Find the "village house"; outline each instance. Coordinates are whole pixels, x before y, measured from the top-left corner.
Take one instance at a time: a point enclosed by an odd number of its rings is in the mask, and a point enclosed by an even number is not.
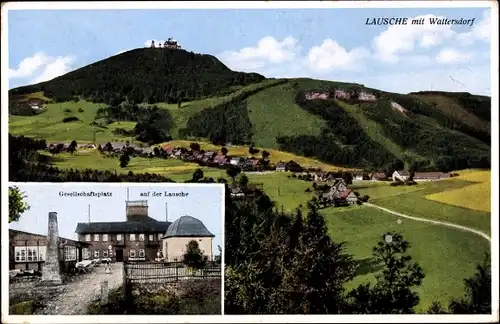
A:
[[[9,270],[34,270],[41,271],[46,258],[47,235],[38,234],[9,229]],[[74,240],[59,237],[58,241],[59,251],[60,268],[65,272],[69,271],[74,268],[75,264],[83,259],[83,249],[87,248],[90,244]]]
[[[309,92],[305,93],[305,99],[308,100],[327,100],[329,97],[329,93],[327,92]]]
[[[377,99],[375,95],[364,91],[361,91],[358,96],[358,100],[360,101],[369,102],[377,101]]]
[[[280,162],[276,164],[276,168],[275,169],[276,171],[281,172],[286,171],[286,163],[282,162]]]
[[[343,90],[339,89],[335,89],[333,92],[334,98],[337,99],[347,101],[351,100],[352,97],[350,92]]]
[[[244,160],[243,158],[239,157],[233,157],[232,159],[231,157],[230,163],[231,165],[236,166],[241,166],[243,164]]]
[[[451,174],[450,173],[436,172],[415,172],[414,175],[413,180],[416,181],[433,181],[446,179],[450,178]]]
[[[172,248],[179,245],[176,243],[172,243],[174,247],[168,247],[168,254],[165,254],[165,247],[168,243],[162,242],[169,228],[172,223],[168,221],[168,215],[167,204],[165,208],[166,217],[165,221],[159,221],[149,216],[147,201],[143,200],[137,201],[126,201],[125,221],[117,222],[100,222],[78,223],[75,231],[79,236],[79,240],[90,244],[90,246],[82,251],[84,259],[103,258],[114,258],[117,262],[128,261],[149,261],[157,259],[158,253],[162,251],[164,259],[171,260],[175,258],[180,260],[183,253],[181,250],[176,250]],[[199,226],[193,227],[193,232],[189,232],[189,226],[183,224],[181,233],[184,237],[190,233],[192,238],[198,240],[206,237],[198,237]],[[174,240],[177,229],[174,229],[169,232],[171,242],[179,240]],[[189,223],[193,223],[190,219],[184,218]],[[211,259],[211,247],[210,250],[210,255],[206,255]],[[184,222],[180,221],[177,225]]]
[[[358,173],[354,173],[353,176],[353,180],[360,181],[364,180],[364,174],[362,173],[356,172]]]
[[[336,179],[331,186],[329,191],[321,195],[323,199],[325,199],[330,202],[335,204],[340,203],[345,203],[352,204],[357,202],[357,197],[351,189],[348,189],[344,179]]]
[[[386,176],[385,172],[374,172],[369,174],[369,179],[372,181],[386,181],[387,179],[387,174]]]
[[[410,177],[410,173],[407,171],[402,170],[398,171],[394,171],[394,172],[392,175],[392,180],[395,181],[401,181],[403,182],[409,179]]]

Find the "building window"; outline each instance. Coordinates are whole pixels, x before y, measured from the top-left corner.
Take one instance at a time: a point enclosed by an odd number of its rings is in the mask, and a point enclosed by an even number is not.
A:
[[[38,260],[37,255],[37,248],[35,247],[28,247],[27,250],[27,261],[29,261],[33,262]]]
[[[108,240],[108,234],[103,234],[102,240],[105,242],[109,241]]]
[[[160,232],[158,235],[158,240],[161,240],[162,236],[162,235]]]
[[[145,258],[145,250],[144,249],[140,249],[139,252],[139,257],[143,258],[144,256]]]
[[[94,234],[94,241],[98,242],[99,240],[99,234]]]
[[[149,241],[152,241],[150,242],[154,241],[154,236],[155,235],[151,234],[149,236]]]
[[[94,250],[94,256],[95,258],[99,258],[99,250],[97,249],[98,250]]]
[[[118,241],[122,241],[122,235],[121,234],[117,234],[116,236],[116,240]]]
[[[16,262],[31,262],[44,261],[44,257],[46,249],[46,247],[44,246],[16,246],[18,247],[14,247],[15,261]]]
[[[88,248],[84,248],[82,249],[83,259],[89,259],[90,257],[90,250]]]
[[[91,241],[91,234],[86,234],[86,241],[89,242]]]
[[[108,257],[108,251],[107,250],[103,250],[103,257],[106,258]]]
[[[139,241],[144,241],[144,234],[139,234]]]
[[[135,241],[135,234],[130,234],[130,241]]]
[[[75,261],[76,259],[76,248],[71,246],[65,246],[64,249],[64,260],[67,261]]]
[[[131,258],[135,257],[136,255],[136,254],[135,250],[130,250],[130,252],[129,253]]]

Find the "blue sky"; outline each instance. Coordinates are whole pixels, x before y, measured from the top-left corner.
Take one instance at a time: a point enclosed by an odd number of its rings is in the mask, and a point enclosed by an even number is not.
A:
[[[491,25],[489,8],[478,8],[338,9],[254,9],[170,10],[166,9],[144,10],[52,10],[8,11],[9,59],[9,88],[49,79],[126,50],[146,46],[151,39],[162,40],[174,36],[186,50],[215,55],[229,67],[235,70],[257,72],[269,77],[309,77],[332,80],[356,82],[384,90],[405,93],[410,91],[427,90],[464,91],[490,95],[490,41]],[[404,17],[413,18],[418,16],[475,19],[473,26],[441,26],[426,24],[422,26],[365,26],[366,17]]]
[[[171,222],[182,216],[187,215],[197,218],[203,222],[209,231],[215,235],[213,242],[213,253],[218,253],[217,246],[222,244],[221,236],[223,224],[221,216],[222,210],[222,188],[212,186],[208,187],[180,185],[171,186],[167,184],[143,185],[138,186],[121,184],[121,186],[100,184],[80,184],[74,183],[52,184],[22,184],[16,184],[27,196],[26,200],[30,206],[30,210],[24,213],[18,222],[10,223],[8,228],[46,235],[48,227],[48,212],[58,212],[58,219],[59,235],[66,238],[77,239],[75,232],[77,222],[88,222],[88,205],[90,205],[91,221],[126,221],[125,202],[127,198],[127,188],[130,188],[130,200],[148,200],[149,210],[149,216],[161,221],[166,220],[165,203],[168,207],[168,218]],[[60,197],[59,192],[72,192],[74,191],[112,192],[112,197]],[[143,192],[151,192],[153,191],[162,192],[166,191],[173,192],[183,192],[188,193],[188,197],[152,197],[146,198],[139,196]]]

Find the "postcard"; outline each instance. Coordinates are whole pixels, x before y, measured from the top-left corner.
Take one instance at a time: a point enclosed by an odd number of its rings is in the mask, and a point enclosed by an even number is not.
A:
[[[148,315],[207,314],[221,314],[223,206],[223,186],[217,184],[210,186],[166,184],[131,184],[126,187],[115,184],[20,183],[9,185],[9,315],[75,315],[144,314]]]
[[[315,1],[181,2],[9,3],[2,7],[2,200],[2,215],[10,215],[10,204],[19,209],[3,228],[2,272],[11,274],[11,284],[2,289],[2,312],[6,322],[64,322],[70,318],[56,315],[79,314],[71,321],[128,322],[406,322],[490,322],[498,320],[498,227],[498,5],[488,1]],[[182,230],[178,218],[213,236],[177,239],[167,234]],[[158,288],[180,285],[201,298],[199,304],[168,288],[157,297]],[[186,248],[202,253],[201,265],[191,266]],[[138,225],[150,218],[128,219],[126,210],[135,210],[154,220]],[[14,202],[5,200],[10,187],[18,187]],[[22,295],[26,286],[40,287],[31,297]],[[58,242],[53,240],[53,221],[58,220]],[[76,302],[77,291],[85,291],[83,302]],[[214,286],[191,286],[207,280]],[[111,307],[118,295],[126,301]],[[69,284],[80,288],[73,291],[64,288]]]

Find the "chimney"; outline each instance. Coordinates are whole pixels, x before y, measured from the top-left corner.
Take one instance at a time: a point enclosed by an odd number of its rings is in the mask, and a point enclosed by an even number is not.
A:
[[[59,254],[59,240],[58,229],[57,212],[49,212],[48,219],[48,231],[47,238],[46,255],[46,259],[42,269],[42,282],[49,284],[55,285],[62,284],[62,281],[60,273]]]

